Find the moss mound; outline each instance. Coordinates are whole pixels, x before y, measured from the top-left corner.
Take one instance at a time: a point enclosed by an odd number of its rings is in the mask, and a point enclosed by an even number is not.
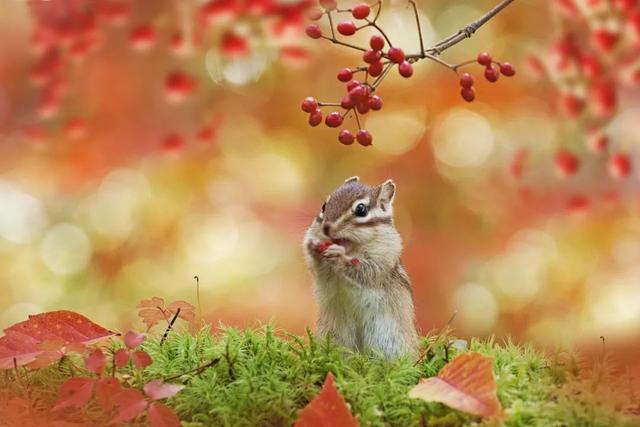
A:
[[[468,344],[450,339],[447,335],[432,335],[424,338],[424,348],[430,349],[419,363],[406,359],[388,362],[374,356],[348,352],[329,341],[315,339],[312,334],[302,337],[282,333],[267,326],[258,330],[225,329],[215,336],[206,328],[195,334],[185,332],[171,333],[163,345],[157,339],[145,343],[144,348],[153,357],[154,363],[142,372],[133,371],[120,375],[122,381],[138,386],[157,378],[185,384],[185,388],[167,403],[177,411],[184,426],[289,426],[295,421],[297,414],[318,392],[328,371],[334,372],[337,385],[363,426],[437,426],[490,425],[490,421],[468,416],[437,403],[430,403],[408,398],[408,391],[422,377],[434,376],[456,353],[469,349],[492,357],[498,388],[498,396],[508,414],[505,424],[509,426],[640,426],[640,418],[631,413],[633,395],[630,384],[618,384],[611,364],[606,361],[589,369],[583,368],[575,356],[561,352],[547,357],[529,346],[473,340]],[[70,358],[58,365],[37,371],[7,372],[0,376],[0,403],[22,394],[29,394],[36,407],[45,410],[55,402],[58,385],[71,375],[87,374]],[[82,409],[83,415],[101,423],[99,408]]]

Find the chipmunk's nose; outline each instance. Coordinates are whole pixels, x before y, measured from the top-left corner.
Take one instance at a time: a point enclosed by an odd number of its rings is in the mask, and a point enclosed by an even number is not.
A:
[[[332,237],[330,235],[331,228],[330,224],[324,224],[323,226],[323,230],[324,234],[328,237]]]

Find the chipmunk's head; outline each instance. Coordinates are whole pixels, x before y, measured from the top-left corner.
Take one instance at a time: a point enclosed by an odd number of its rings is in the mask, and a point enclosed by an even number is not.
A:
[[[349,178],[329,196],[323,204],[312,226],[315,236],[319,239],[330,240],[349,249],[362,248],[372,250],[375,245],[387,245],[387,250],[393,251],[395,247],[400,247],[400,238],[393,224],[393,203],[396,187],[392,180],[388,180],[379,186],[373,187],[361,183],[358,177]]]

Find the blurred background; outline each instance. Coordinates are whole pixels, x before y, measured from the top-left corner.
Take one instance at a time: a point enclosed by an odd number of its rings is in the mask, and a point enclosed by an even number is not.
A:
[[[326,196],[347,177],[357,175],[372,185],[393,177],[397,184],[396,220],[405,242],[404,261],[412,278],[419,325],[423,332],[442,327],[457,312],[453,325],[460,336],[509,336],[543,346],[569,345],[599,353],[601,334],[623,359],[640,355],[640,262],[639,173],[632,167],[640,144],[640,93],[637,89],[640,28],[636,2],[517,0],[469,39],[443,53],[451,64],[474,58],[482,50],[516,66],[517,76],[488,83],[477,63],[467,68],[476,78],[476,102],[464,103],[455,73],[431,61],[417,62],[410,80],[391,72],[377,92],[384,100],[383,110],[366,114],[363,125],[375,136],[372,147],[340,145],[335,128],[309,127],[299,104],[307,96],[338,103],[345,89],[335,76],[342,67],[361,65],[360,53],[304,36],[306,0],[156,0],[0,0],[0,327],[5,328],[32,313],[64,308],[77,311],[110,328],[142,327],[134,309],[139,300],[153,296],[197,302],[194,275],[199,275],[204,316],[210,323],[250,326],[269,321],[298,334],[316,321],[311,279],[303,263],[301,239]],[[418,1],[425,42],[427,46],[465,26],[495,5],[497,0]],[[419,47],[412,13],[404,0],[386,2],[379,21],[394,42],[412,52]],[[598,72],[585,71],[587,53],[596,58]],[[359,33],[351,41],[364,46],[368,37]],[[353,118],[344,123],[354,131]]]

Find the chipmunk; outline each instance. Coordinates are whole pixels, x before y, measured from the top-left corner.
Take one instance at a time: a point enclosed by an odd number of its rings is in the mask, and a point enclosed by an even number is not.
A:
[[[350,177],[329,196],[306,233],[304,241],[305,259],[315,278],[315,293],[320,309],[317,330],[319,336],[331,335],[338,344],[357,351],[373,350],[380,352],[389,360],[405,354],[414,354],[418,342],[410,280],[400,260],[402,240],[393,223],[393,203],[396,187],[391,179],[379,186],[373,187],[360,183],[358,177]]]

